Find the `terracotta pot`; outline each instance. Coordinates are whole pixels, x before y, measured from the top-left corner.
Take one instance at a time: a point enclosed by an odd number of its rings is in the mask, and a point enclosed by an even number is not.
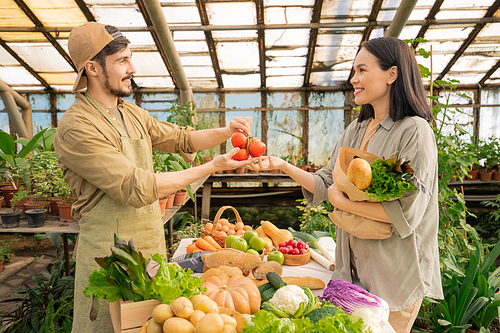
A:
[[[239,167],[235,169],[235,173],[238,174],[244,174],[246,169],[243,165],[243,167]]]
[[[49,197],[48,199],[50,207],[50,213],[54,215],[59,215],[59,213],[57,203],[59,200],[59,198],[57,197]]]
[[[166,198],[168,199],[166,204],[165,208],[168,209],[172,208],[174,204],[175,193],[174,193],[170,195]]]
[[[185,201],[186,201],[186,197],[187,193],[186,191],[179,191],[175,193],[174,200],[174,205],[184,205]]]
[[[0,196],[0,208],[2,204],[3,203],[4,197],[2,196]]]
[[[273,169],[275,170],[271,170],[270,173],[275,174],[279,174],[280,172],[280,170],[278,169]]]
[[[472,177],[470,178],[467,177],[466,180],[475,180],[477,179],[477,175],[479,171],[479,169],[473,169],[469,171],[468,170],[468,174]]]
[[[14,209],[18,209],[22,211],[21,212],[20,218],[22,219],[26,218],[26,212],[25,214],[26,209],[25,205],[26,201],[26,199],[22,199],[16,203],[14,207]]]
[[[165,213],[166,206],[168,199],[168,198],[164,197],[166,198],[160,198],[159,200],[159,204],[161,211],[161,215],[162,217]]]
[[[298,165],[297,167],[301,169],[301,170],[308,171],[308,169],[311,167],[307,164],[305,165]]]
[[[203,157],[203,159],[205,163],[209,162],[213,160],[213,157]]]
[[[492,171],[488,172],[479,172],[480,180],[483,181],[490,181],[492,177]]]
[[[15,188],[11,185],[8,185],[1,188],[1,191],[5,201],[6,206],[9,207],[11,206],[11,201],[15,193],[17,193],[19,189]]]
[[[493,171],[492,178],[494,180],[500,180],[500,171]]]
[[[0,272],[3,271],[3,266],[4,260],[2,257],[0,260]]]
[[[65,203],[61,201],[59,201],[56,203],[59,215],[60,221],[67,222],[75,222],[76,220],[71,216],[72,203]]]
[[[231,174],[235,171],[233,170],[225,170],[224,173],[229,174]]]

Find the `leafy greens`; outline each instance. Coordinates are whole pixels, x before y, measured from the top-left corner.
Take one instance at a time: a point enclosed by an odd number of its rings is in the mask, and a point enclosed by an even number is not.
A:
[[[368,197],[374,198],[378,201],[387,201],[391,199],[401,197],[405,192],[417,190],[417,188],[409,181],[412,176],[412,174],[408,172],[402,173],[388,171],[391,170],[381,159],[377,159],[370,164],[372,171],[372,179],[371,184],[365,191]]]
[[[338,307],[335,315],[326,316],[313,324],[309,318],[304,317],[293,319],[283,319],[278,317],[272,313],[265,310],[259,310],[252,319],[253,326],[248,325],[244,326],[242,332],[245,333],[260,333],[264,332],[281,333],[322,333],[326,332],[333,333],[348,333],[367,332],[363,328],[363,321],[355,319]]]

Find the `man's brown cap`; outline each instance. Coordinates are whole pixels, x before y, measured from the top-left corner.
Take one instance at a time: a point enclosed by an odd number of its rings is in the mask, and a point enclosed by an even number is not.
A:
[[[118,30],[112,34],[108,30],[113,27],[111,26],[95,22],[89,22],[75,28],[71,31],[68,42],[69,53],[78,71],[78,75],[72,90],[74,92],[81,90],[87,87],[87,78],[84,74],[84,63],[92,59],[112,41],[118,37],[123,37],[122,33]]]

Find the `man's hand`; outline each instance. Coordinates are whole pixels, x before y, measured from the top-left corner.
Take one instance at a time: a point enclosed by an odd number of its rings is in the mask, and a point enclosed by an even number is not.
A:
[[[215,171],[232,170],[242,166],[251,165],[258,158],[254,158],[242,161],[237,161],[230,158],[235,155],[241,148],[235,148],[225,154],[216,156],[212,161],[213,165],[216,169]]]
[[[230,135],[237,132],[242,132],[247,136],[251,134],[252,117],[236,117],[231,120],[231,121],[229,125],[230,133]]]

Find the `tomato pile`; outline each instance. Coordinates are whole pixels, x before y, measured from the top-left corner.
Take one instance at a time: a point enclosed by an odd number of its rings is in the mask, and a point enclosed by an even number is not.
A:
[[[291,239],[286,242],[279,243],[279,247],[278,251],[282,252],[284,254],[296,255],[303,254],[307,253],[309,251],[309,247],[307,243],[300,241],[296,242],[295,240]]]
[[[249,156],[254,157],[258,157],[264,154],[266,150],[266,145],[262,142],[261,142],[259,138],[255,137],[247,137],[244,133],[238,132],[233,134],[231,138],[231,142],[234,148],[240,148],[240,151],[233,156],[232,159],[240,161],[245,160],[249,158]]]

